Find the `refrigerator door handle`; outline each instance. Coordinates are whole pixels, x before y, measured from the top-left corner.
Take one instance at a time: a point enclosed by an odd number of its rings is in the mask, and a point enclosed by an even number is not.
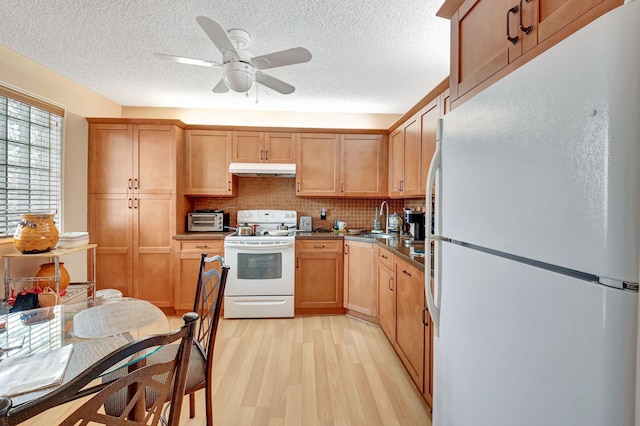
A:
[[[441,140],[443,120],[438,118],[436,133],[436,148],[428,171],[426,186],[426,205],[427,209],[426,220],[426,236],[428,251],[426,254],[425,287],[425,293],[428,310],[434,325],[434,333],[438,333],[439,326],[440,310],[434,299],[434,295],[431,288],[431,277],[433,268],[432,261],[432,241],[436,245],[440,245],[441,237],[434,234],[432,227],[434,212],[433,204],[434,202],[434,185],[437,172],[441,169]],[[439,278],[440,274],[434,274],[435,281],[434,284],[439,296],[441,284]],[[441,185],[437,190],[441,191]],[[442,251],[438,249],[438,254]]]

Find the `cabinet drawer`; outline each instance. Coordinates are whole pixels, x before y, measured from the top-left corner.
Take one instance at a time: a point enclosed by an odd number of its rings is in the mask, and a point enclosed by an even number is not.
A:
[[[329,252],[333,253],[342,252],[343,240],[303,240],[301,241],[296,241],[297,248],[299,252],[312,252],[316,253],[321,252]]]
[[[379,247],[377,247],[377,260],[382,264],[388,268],[392,270],[393,270],[393,256],[391,252],[383,248]]]
[[[180,244],[180,253],[193,253],[195,252],[200,253],[206,252],[209,254],[222,253],[223,249],[223,240],[199,240],[195,241],[193,240],[191,241],[182,241]]]

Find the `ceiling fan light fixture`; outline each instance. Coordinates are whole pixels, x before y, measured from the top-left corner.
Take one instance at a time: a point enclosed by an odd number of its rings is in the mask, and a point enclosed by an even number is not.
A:
[[[250,64],[237,61],[231,61],[223,64],[223,79],[228,88],[236,92],[243,93],[249,91],[252,87],[255,81],[255,68]]]

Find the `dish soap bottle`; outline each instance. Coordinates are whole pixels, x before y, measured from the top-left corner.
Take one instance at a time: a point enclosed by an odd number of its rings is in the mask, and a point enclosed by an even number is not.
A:
[[[379,209],[380,208],[376,207],[375,212],[375,214],[373,222],[373,231],[379,232],[380,230],[381,232],[381,227],[379,215]]]

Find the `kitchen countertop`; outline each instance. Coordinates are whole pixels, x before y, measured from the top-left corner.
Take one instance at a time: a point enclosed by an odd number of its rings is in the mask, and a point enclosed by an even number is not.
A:
[[[354,235],[334,234],[331,232],[298,232],[295,239],[304,240],[328,240],[333,239],[358,241],[372,243],[376,244],[389,250],[395,255],[408,262],[424,272],[425,264],[425,258],[421,256],[416,256],[411,253],[411,247],[417,250],[425,250],[425,246],[424,241],[407,243],[404,238],[373,238]],[[173,236],[173,240],[222,240],[232,232],[187,232],[189,233],[178,234]]]

